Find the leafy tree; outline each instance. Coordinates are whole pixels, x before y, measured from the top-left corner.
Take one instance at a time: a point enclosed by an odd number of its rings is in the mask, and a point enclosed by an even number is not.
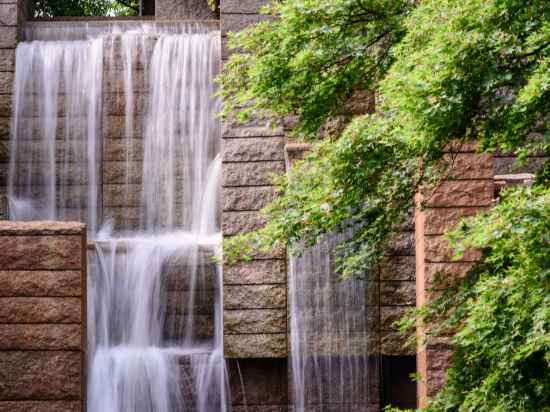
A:
[[[275,178],[281,195],[263,211],[268,222],[263,229],[231,239],[224,246],[229,261],[249,255],[255,249],[268,250],[281,245],[292,247],[302,239],[313,245],[322,234],[354,226],[356,235],[338,250],[339,268],[343,276],[354,276],[381,261],[410,212],[412,196],[423,186],[436,184],[447,174],[443,153],[462,143],[477,140],[480,152],[515,151],[520,163],[531,153],[549,150],[550,142],[548,127],[550,104],[550,3],[546,0],[439,0],[412,1],[366,0],[291,0],[273,4],[264,10],[272,19],[230,37],[230,45],[244,53],[231,56],[220,79],[225,117],[247,122],[251,117],[292,118],[294,137],[314,141],[312,153],[284,176]],[[456,247],[478,247],[485,250],[485,263],[444,298],[418,313],[427,320],[439,313],[438,325],[460,329],[455,338],[457,353],[446,388],[429,409],[435,411],[548,411],[550,323],[548,278],[548,169],[546,164],[533,189],[520,189],[508,194],[492,212],[463,225],[449,237]],[[358,89],[377,94],[377,112],[353,118],[345,130],[318,141],[323,124],[337,116]]]
[[[140,0],[35,0],[33,6],[34,13],[35,17],[75,16],[110,16],[139,15]]]

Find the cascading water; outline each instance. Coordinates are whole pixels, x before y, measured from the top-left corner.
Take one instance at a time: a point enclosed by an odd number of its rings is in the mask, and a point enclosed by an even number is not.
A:
[[[88,339],[89,343],[88,410],[92,412],[136,411],[140,412],[223,411],[227,409],[227,380],[222,345],[221,293],[221,269],[212,259],[219,254],[219,196],[220,178],[218,100],[214,96],[214,80],[220,65],[220,37],[206,25],[185,23],[161,24],[94,24],[80,26],[68,22],[66,26],[29,25],[25,31],[28,40],[18,46],[12,131],[9,188],[10,218],[14,220],[79,220],[87,222],[95,247],[89,254],[88,293]],[[112,188],[105,182],[106,168],[103,158],[110,145],[121,148],[123,155],[121,199],[135,206],[137,223],[123,217],[122,221],[110,222],[105,192]],[[115,142],[103,132],[109,128],[108,99],[111,105],[122,99],[124,109],[124,134]],[[143,103],[143,112],[137,113],[138,103]],[[136,168],[136,159],[140,159],[141,167]]]
[[[290,350],[291,378],[292,382],[291,401],[296,412],[354,412],[379,410],[375,393],[378,384],[376,335],[373,331],[377,316],[376,297],[371,295],[376,289],[369,287],[368,278],[340,280],[335,270],[335,255],[338,245],[350,237],[351,233],[326,235],[316,246],[304,250],[301,255],[290,259],[289,276]]]

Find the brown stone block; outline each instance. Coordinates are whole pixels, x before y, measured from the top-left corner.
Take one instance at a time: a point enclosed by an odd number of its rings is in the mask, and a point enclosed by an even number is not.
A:
[[[0,26],[17,26],[18,22],[18,13],[17,4],[13,3],[0,3]]]
[[[136,161],[129,162],[121,161],[117,162],[107,161],[103,161],[103,184],[139,184],[142,182],[143,168],[142,162]]]
[[[29,297],[61,296],[72,297],[81,296],[82,292],[82,275],[80,271],[0,271],[0,296],[5,297],[16,297],[14,296]]]
[[[14,71],[15,69],[15,50],[13,49],[1,49],[0,52],[0,71]]]
[[[425,262],[448,262],[459,261],[466,262],[479,261],[481,258],[481,252],[476,250],[469,249],[464,252],[461,258],[456,258],[454,252],[450,249],[448,241],[443,236],[436,235],[432,236],[424,236],[425,256]]]
[[[287,336],[285,332],[278,334],[256,334],[234,335],[224,335],[224,353],[227,358],[279,358],[287,356]]]
[[[286,309],[276,309],[228,310],[224,310],[224,334],[231,334],[266,333],[286,333],[286,320],[287,314]]]
[[[416,299],[416,285],[414,281],[391,281],[393,282],[384,281],[380,283],[380,301],[381,305],[390,306],[415,305]]]
[[[472,268],[476,264],[473,262],[452,262],[447,263],[425,263],[425,280],[427,288],[434,287],[440,289],[445,289],[452,285],[455,281],[464,277]],[[438,282],[435,282],[437,278]]]
[[[223,140],[223,160],[227,162],[267,161],[273,161],[275,160],[284,161],[284,139],[281,135],[277,137],[242,138],[226,139]]]
[[[224,139],[233,138],[242,138],[263,137],[284,136],[283,125],[274,123],[270,120],[262,119],[255,119],[247,123],[241,123],[231,120],[222,122],[222,136]]]
[[[237,32],[242,30],[249,26],[254,25],[262,21],[273,20],[273,17],[264,15],[256,14],[226,14],[221,21],[222,36],[226,36],[228,32]]]
[[[82,267],[82,237],[74,235],[52,236],[5,236],[0,236],[0,250],[2,250],[2,261],[3,269],[12,270],[20,269],[25,270],[32,269],[36,270],[79,269]]]
[[[37,351],[25,352],[9,351],[0,353],[0,400],[75,400],[81,398],[81,379],[82,375],[81,352],[75,352]]]
[[[406,345],[406,337],[403,336],[396,332],[381,332],[381,355],[392,356],[413,355],[415,352],[415,348],[410,346]]]
[[[224,163],[222,174],[223,178],[222,187],[248,186],[268,186],[272,184],[272,175],[279,175],[285,172],[284,162],[273,161],[271,162],[256,162],[234,163]]]
[[[103,140],[103,161],[116,161],[120,162],[129,160],[132,161],[143,161],[143,143],[142,139],[132,139],[132,144],[128,147],[126,139],[108,138]]]
[[[517,164],[517,158],[513,156],[509,156],[505,157],[495,157],[494,162],[494,174],[497,175],[509,174],[528,173],[534,173],[542,167],[542,165],[550,158],[545,156],[537,157],[533,157],[527,158],[525,164],[521,165]]]
[[[266,5],[270,3],[269,0],[222,0],[220,6],[220,10],[222,14],[222,19],[225,19],[224,13],[241,14],[258,13],[261,7]]]
[[[401,280],[407,281],[410,280],[415,280],[416,275],[415,270],[415,256],[393,256],[387,258],[380,268],[380,280],[396,281]]]
[[[267,259],[265,260],[255,260],[248,262],[240,262],[234,265],[225,265],[223,270],[224,284],[228,285],[247,284],[286,283],[286,265],[284,260],[278,259]]]
[[[55,412],[82,412],[82,401],[56,401],[46,400],[44,401],[0,401],[0,412]]]
[[[423,210],[426,216],[425,233],[427,235],[439,235],[455,228],[462,218],[470,217],[489,210],[489,207],[459,207],[455,208],[427,208]]]
[[[125,137],[125,126],[126,118],[123,116],[103,116],[103,135],[105,139],[110,138],[112,139],[117,138],[121,138]],[[135,127],[133,128],[134,138],[139,138],[143,136],[143,130],[141,126],[143,123],[143,118],[137,115],[134,119],[133,124]]]
[[[426,192],[426,205],[433,207],[459,207],[482,206],[492,206],[494,195],[494,184],[492,179],[490,180],[465,180],[445,181],[433,191]]]
[[[10,118],[11,112],[3,113],[0,107],[0,139],[9,141],[10,137],[11,120]]]
[[[76,222],[41,221],[26,222],[22,222],[0,221],[0,236],[15,235],[39,235],[43,236],[48,235],[76,235],[84,233],[86,230],[86,225],[82,223]]]
[[[14,73],[12,72],[1,72],[0,70],[0,93],[5,94],[10,94],[12,93],[14,77]]]
[[[457,154],[448,154],[444,156],[442,163],[447,169],[447,175],[449,179],[492,179],[493,175],[493,160],[492,155],[488,154],[462,153]]]
[[[81,323],[81,298],[38,298],[16,297],[14,298],[0,298],[0,323]]]
[[[277,197],[277,189],[272,186],[260,186],[258,187],[249,187],[227,188],[222,188],[222,206],[224,211],[241,211],[260,210],[266,206]]]
[[[12,111],[12,99],[10,94],[0,94],[0,117],[10,118]],[[0,29],[0,34],[1,32],[1,27]]]
[[[396,332],[396,328],[392,325],[397,321],[401,320],[410,308],[401,306],[380,306],[380,330],[385,331],[391,331]]]
[[[229,211],[222,214],[222,233],[227,236],[232,236],[241,233],[247,233],[259,229],[265,225],[266,221],[259,212],[251,211]]]
[[[81,350],[81,339],[82,325],[78,324],[69,324],[65,325],[59,324],[38,324],[34,325],[28,324],[0,324],[0,350]]]
[[[391,244],[389,253],[392,255],[409,256],[415,256],[415,232],[403,232],[398,234]]]
[[[228,286],[224,286],[224,309],[269,309],[286,308],[286,285],[283,284],[279,285],[250,285]]]

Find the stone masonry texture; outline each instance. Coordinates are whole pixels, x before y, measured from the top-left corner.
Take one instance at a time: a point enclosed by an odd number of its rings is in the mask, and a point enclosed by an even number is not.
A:
[[[80,223],[41,222],[23,223],[0,221],[0,411],[84,411],[86,333],[85,326],[86,226]]]
[[[420,306],[434,297],[430,289],[445,289],[455,280],[464,276],[481,257],[480,251],[467,250],[460,259],[456,259],[443,235],[448,230],[455,226],[461,218],[468,217],[487,210],[492,205],[495,193],[493,177],[494,172],[493,157],[485,155],[478,155],[472,152],[472,147],[462,147],[445,156],[443,161],[449,168],[448,179],[435,188],[427,189],[417,196],[417,206],[415,214],[416,284],[416,304]],[[420,338],[417,350],[417,373],[419,377],[417,388],[418,407],[425,407],[428,398],[436,394],[444,384],[446,370],[450,363],[452,348],[448,337],[436,338],[426,338],[423,327],[419,326],[417,334]]]

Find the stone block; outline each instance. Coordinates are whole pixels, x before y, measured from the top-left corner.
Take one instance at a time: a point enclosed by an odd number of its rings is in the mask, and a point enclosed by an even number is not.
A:
[[[275,19],[271,16],[262,15],[258,14],[225,14],[221,22],[221,26],[222,36],[226,36],[230,32],[238,32],[244,29],[249,26],[257,24],[260,22],[272,20]]]
[[[268,0],[221,0],[220,10],[222,15],[222,19],[226,18],[223,14],[227,13],[236,14],[243,14],[258,13],[261,7],[269,4],[271,2]]]
[[[104,139],[108,139],[121,138],[125,137],[126,132],[125,129],[125,122],[126,120],[124,116],[103,116],[102,130]],[[143,136],[143,117],[139,116],[135,116],[133,123],[133,134],[134,140]]]
[[[389,282],[385,281],[380,283],[380,304],[384,306],[407,305],[415,305],[416,301],[416,285],[414,281],[397,281]]]
[[[82,266],[82,237],[73,235],[55,236],[5,236],[0,236],[0,250],[3,250],[2,259],[3,269],[10,270],[23,270],[32,269],[37,270],[80,269]]]
[[[474,262],[454,262],[452,263],[425,263],[424,268],[424,274],[426,286],[428,288],[445,289],[452,285],[455,281],[464,277],[472,269],[475,264]]]
[[[458,207],[456,208],[427,208],[423,210],[425,217],[425,224],[424,233],[427,235],[440,235],[446,233],[446,232],[455,228],[462,218],[470,217],[489,210],[489,207]]]
[[[237,334],[262,333],[286,333],[286,318],[287,316],[286,309],[263,309],[241,310],[226,310],[224,312],[224,332],[226,335]]]
[[[549,159],[548,157],[531,157],[526,159],[526,163],[520,166],[517,162],[517,158],[513,156],[508,156],[506,157],[494,157],[494,175],[512,174],[521,173],[534,173],[541,168],[545,161]]]
[[[267,161],[277,160],[284,161],[284,139],[281,135],[276,137],[242,138],[223,139],[223,160],[227,162]]]
[[[185,19],[198,20],[213,19],[217,18],[217,14],[210,9],[206,0],[155,0],[155,18],[172,19]]]
[[[283,284],[279,285],[250,285],[228,286],[224,286],[224,309],[271,309],[286,308],[286,285]]]
[[[414,355],[416,348],[406,345],[406,338],[396,332],[383,332],[381,335],[381,342],[380,351],[382,355],[393,356]]]
[[[17,45],[17,28],[15,27],[0,26],[0,48],[6,49],[10,48],[14,49]]]
[[[244,124],[229,120],[229,121],[222,122],[222,138],[239,138],[262,137],[284,136],[283,128],[281,124],[274,123],[273,121],[265,119],[256,119]]]
[[[279,358],[287,356],[287,336],[285,332],[278,334],[256,334],[234,335],[224,335],[224,353],[226,358]]]
[[[134,161],[128,163],[123,161],[119,162],[103,161],[103,184],[109,185],[116,184],[140,184],[142,180],[143,170],[143,166],[142,162]]]
[[[412,308],[400,306],[380,306],[380,330],[385,331],[391,331],[396,332],[394,325],[393,327],[394,322],[398,321],[403,318],[407,311]]]
[[[0,117],[10,118],[12,110],[12,96],[9,94],[0,94]],[[1,27],[0,29],[0,36],[1,34]],[[0,41],[1,43],[1,39],[0,37]]]
[[[0,324],[0,350],[81,350],[82,326],[79,324]]]
[[[451,262],[455,261],[468,262],[479,261],[481,258],[481,252],[476,250],[467,249],[461,257],[457,258],[453,251],[450,249],[448,241],[442,236],[434,235],[436,236],[425,236],[424,240],[425,254],[425,262]]]
[[[222,188],[222,207],[224,212],[229,211],[243,211],[260,210],[266,206],[277,197],[277,192],[276,187],[270,186],[257,187]]]
[[[119,139],[107,138],[103,140],[103,161],[111,161],[120,162],[129,160],[130,161],[143,161],[143,143],[142,139],[133,139],[130,147],[129,148],[125,139]]]
[[[68,271],[0,271],[0,297],[42,297],[46,296],[67,297],[77,297],[82,295],[82,273],[79,271],[66,270]]]
[[[17,4],[11,3],[0,3],[0,26],[17,26],[18,20],[18,11]]]
[[[389,254],[393,255],[406,256],[415,256],[415,232],[400,232],[393,241],[390,246]]]
[[[4,72],[0,71],[0,93],[3,94],[7,94],[11,95],[13,89],[14,73],[10,71],[6,71]]]
[[[15,50],[13,49],[0,49],[0,71],[14,71],[15,69]]]
[[[76,222],[41,221],[24,222],[1,221],[0,224],[0,236],[7,236],[11,235],[16,236],[27,236],[38,235],[42,236],[49,235],[78,235],[86,232],[86,225],[82,223]]]
[[[7,114],[0,111],[0,140],[5,140],[9,141],[10,137],[11,120],[10,118],[11,114],[9,111]]]
[[[284,260],[278,259],[267,259],[265,260],[255,260],[248,262],[242,262],[232,265],[225,265],[223,273],[225,285],[260,284],[277,283],[286,283],[286,265]]]
[[[462,153],[456,154],[448,154],[443,157],[442,163],[447,169],[447,174],[449,179],[491,179],[493,176],[493,160],[492,155],[488,154]]]
[[[54,401],[46,400],[44,401],[0,401],[0,412],[53,412],[51,411],[60,412],[81,412],[83,409],[81,401]]]
[[[259,229],[265,225],[266,221],[259,212],[251,211],[229,211],[223,213],[222,224],[222,233],[227,236],[232,236],[241,233],[247,233]]]
[[[41,297],[12,297],[10,298],[4,297],[0,299],[0,323],[79,323],[82,321],[81,306],[81,298]]]
[[[226,187],[247,186],[269,186],[272,182],[272,176],[275,175],[284,173],[285,169],[284,162],[276,161],[269,162],[234,163],[224,163],[222,173],[223,179],[222,186]]]
[[[81,380],[82,374],[81,353],[77,352],[39,351],[7,351],[0,353],[0,400],[75,400],[81,398]]]
[[[393,256],[388,258],[381,264],[380,271],[380,279],[390,281],[414,281],[416,277],[415,256]]]
[[[453,207],[492,206],[494,195],[494,184],[492,179],[490,180],[465,180],[445,181],[434,191],[426,192],[426,205],[430,207]]]

